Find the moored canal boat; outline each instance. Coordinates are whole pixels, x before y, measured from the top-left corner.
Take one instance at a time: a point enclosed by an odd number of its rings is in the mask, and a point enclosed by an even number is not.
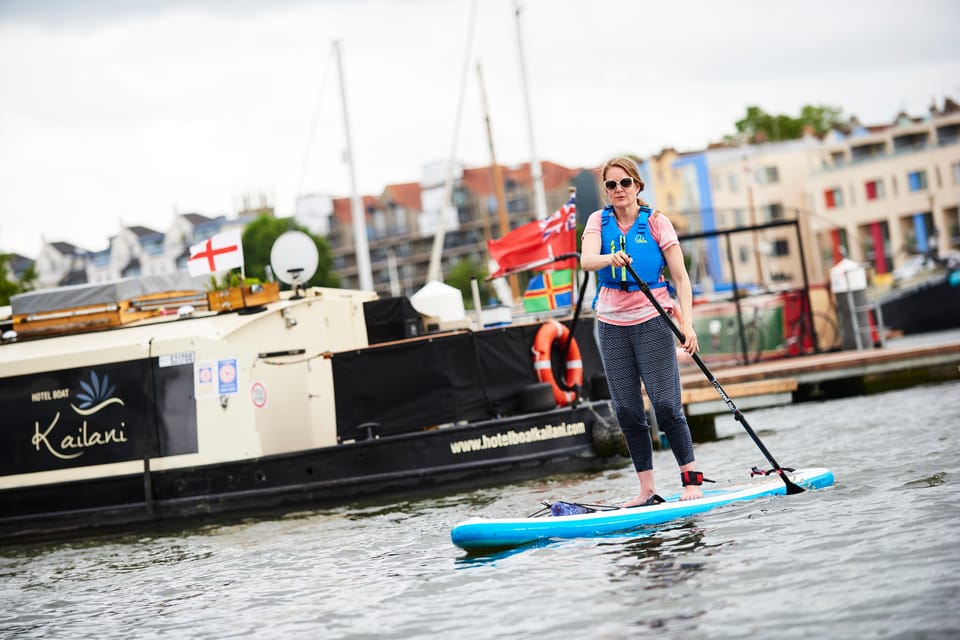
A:
[[[602,378],[602,368],[589,317],[572,323],[584,374],[574,402],[557,407],[551,383],[539,382],[531,349],[541,325],[534,323],[475,330],[461,328],[369,345],[365,309],[377,297],[371,292],[318,288],[280,293],[276,284],[246,286],[224,292],[199,292],[191,283],[156,277],[103,285],[90,285],[22,294],[12,299],[11,329],[0,348],[0,539],[7,542],[163,521],[189,521],[214,515],[308,508],[409,493],[524,479],[554,472],[597,469],[624,461]],[[560,380],[565,374],[559,356],[552,363]]]

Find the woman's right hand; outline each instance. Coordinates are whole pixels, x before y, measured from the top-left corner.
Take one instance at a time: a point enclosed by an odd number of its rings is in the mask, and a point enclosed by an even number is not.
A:
[[[632,260],[626,252],[622,251],[618,251],[610,255],[610,266],[615,267],[622,267],[631,264]]]

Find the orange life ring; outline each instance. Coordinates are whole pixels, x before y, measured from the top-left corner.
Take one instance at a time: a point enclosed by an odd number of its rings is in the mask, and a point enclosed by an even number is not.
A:
[[[535,337],[532,350],[534,357],[534,367],[540,382],[548,382],[552,385],[554,395],[557,405],[564,406],[573,402],[576,398],[576,393],[572,391],[566,391],[560,388],[555,379],[551,361],[551,350],[554,343],[558,342],[561,349],[565,343],[570,333],[568,328],[556,320],[552,320],[541,325]],[[566,365],[565,385],[569,388],[583,384],[583,368],[580,351],[576,340],[572,337],[567,354]]]

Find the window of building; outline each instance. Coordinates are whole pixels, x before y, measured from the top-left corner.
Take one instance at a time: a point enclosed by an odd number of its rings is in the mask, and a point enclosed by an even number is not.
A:
[[[498,212],[498,204],[497,199],[495,195],[492,194],[485,197],[486,206],[486,210],[488,215],[496,215]]]
[[[784,214],[783,207],[781,203],[771,203],[763,207],[764,217],[765,221],[783,220]]]
[[[790,254],[789,247],[789,241],[785,239],[778,239],[773,241],[772,246],[772,254],[775,256],[787,256]]]
[[[874,179],[876,180],[867,181],[865,185],[866,189],[866,197],[867,201],[871,201],[885,198],[884,182],[880,179]]]
[[[745,246],[740,246],[738,250],[739,258],[740,263],[743,264],[747,263],[751,256],[751,252],[749,247]]]
[[[778,167],[774,166],[762,167],[757,172],[757,179],[759,184],[771,184],[779,182],[779,176]]]
[[[960,161],[957,162],[954,162],[951,166],[951,171],[953,178],[953,184],[960,184]]]
[[[824,194],[826,206],[829,209],[843,206],[843,201],[842,190],[838,187],[826,190]]]
[[[927,148],[929,137],[928,132],[918,132],[893,138],[894,153],[918,152]]]
[[[371,219],[373,230],[373,238],[383,238],[386,234],[387,222],[386,217],[383,211],[372,211]]]
[[[920,170],[922,171],[916,171],[908,174],[908,178],[909,190],[912,192],[927,190],[927,180],[926,171]]]
[[[735,172],[728,175],[728,180],[729,190],[732,192],[736,192],[739,187],[739,183],[738,176]]]
[[[876,142],[857,146],[851,147],[851,157],[853,163],[857,163],[871,160],[885,156],[885,144],[881,142]]]
[[[516,213],[529,212],[531,208],[526,194],[509,194],[507,198],[506,206],[509,213]]]
[[[745,226],[744,210],[740,209],[736,209],[734,212],[734,227],[739,228]]]
[[[947,126],[937,127],[936,134],[937,143],[941,146],[956,144],[960,139],[960,124],[952,124]]]

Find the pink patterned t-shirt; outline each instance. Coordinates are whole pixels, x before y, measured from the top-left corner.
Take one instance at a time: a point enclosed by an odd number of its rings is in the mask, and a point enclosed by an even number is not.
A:
[[[631,325],[649,320],[658,315],[657,310],[642,291],[626,291],[605,287],[599,287],[599,294],[596,305],[597,319],[610,324],[619,325]],[[677,233],[667,216],[658,213],[649,217],[648,226],[652,236],[663,252],[679,243]],[[583,238],[590,234],[601,234],[602,218],[602,210],[597,210],[590,215],[584,229]],[[673,311],[675,302],[669,293],[667,287],[651,289],[657,300],[668,313]],[[617,224],[624,235],[629,231],[630,225],[622,226]]]

